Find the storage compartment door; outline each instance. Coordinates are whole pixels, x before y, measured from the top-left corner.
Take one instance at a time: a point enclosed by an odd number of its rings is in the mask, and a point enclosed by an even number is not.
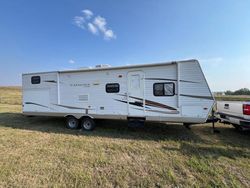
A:
[[[50,94],[49,89],[29,89],[23,91],[23,112],[46,112],[50,111]]]

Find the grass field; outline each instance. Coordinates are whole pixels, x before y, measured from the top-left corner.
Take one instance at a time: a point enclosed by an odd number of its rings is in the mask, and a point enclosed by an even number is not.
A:
[[[238,96],[240,95],[228,95],[226,96],[215,96],[216,100],[225,101],[250,101],[250,96],[248,95]]]
[[[250,187],[250,133],[238,133],[231,126],[219,124],[216,125],[221,132],[220,134],[211,134],[211,124],[196,125],[190,130],[185,129],[182,125],[160,124],[146,124],[145,128],[128,129],[126,123],[110,121],[99,122],[98,126],[92,133],[78,130],[67,130],[64,126],[64,120],[59,118],[45,118],[37,117],[29,118],[21,115],[21,93],[19,88],[0,88],[1,101],[0,106],[0,187],[172,187],[176,186],[181,187]]]

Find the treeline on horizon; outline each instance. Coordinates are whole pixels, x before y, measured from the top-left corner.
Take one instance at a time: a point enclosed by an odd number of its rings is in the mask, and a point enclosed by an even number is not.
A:
[[[247,88],[244,88],[234,91],[227,90],[225,93],[225,95],[250,95],[250,90]]]

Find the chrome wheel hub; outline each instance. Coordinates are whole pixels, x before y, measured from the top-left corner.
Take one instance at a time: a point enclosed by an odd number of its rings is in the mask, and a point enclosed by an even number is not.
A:
[[[69,121],[69,127],[74,128],[75,128],[77,123],[75,119],[74,121],[73,119]]]
[[[83,123],[84,128],[86,129],[90,129],[91,127],[91,122],[87,120]]]

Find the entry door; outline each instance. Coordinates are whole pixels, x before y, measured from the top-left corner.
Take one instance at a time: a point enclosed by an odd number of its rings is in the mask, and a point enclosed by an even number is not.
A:
[[[131,116],[143,117],[144,115],[144,110],[145,112],[144,105],[145,102],[144,97],[144,73],[141,71],[134,71],[128,73],[128,100],[128,115]]]

